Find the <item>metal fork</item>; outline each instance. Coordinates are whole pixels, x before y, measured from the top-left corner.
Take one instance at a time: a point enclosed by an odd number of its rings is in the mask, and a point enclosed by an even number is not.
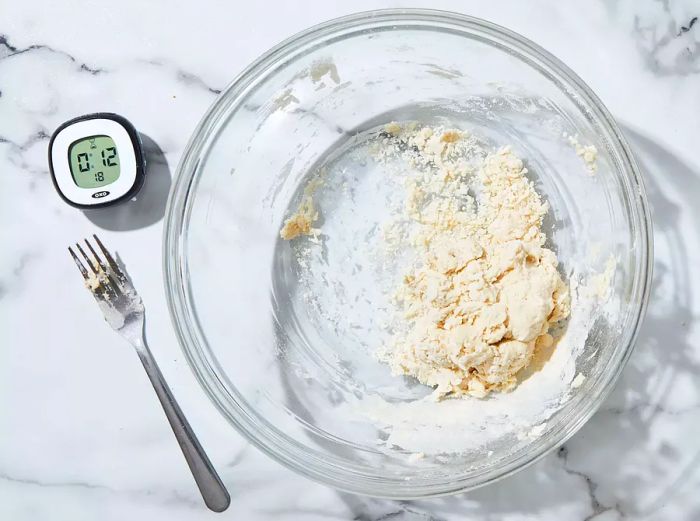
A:
[[[141,300],[130,281],[97,236],[92,235],[104,258],[100,257],[89,241],[84,239],[91,256],[76,242],[76,248],[84,260],[84,264],[72,248],[68,249],[85,280],[86,287],[91,291],[103,313],[108,324],[135,348],[159,399],[207,507],[213,511],[220,512],[226,510],[230,503],[230,496],[195,435],[167,385],[145,341],[144,332],[144,323],[145,311]]]

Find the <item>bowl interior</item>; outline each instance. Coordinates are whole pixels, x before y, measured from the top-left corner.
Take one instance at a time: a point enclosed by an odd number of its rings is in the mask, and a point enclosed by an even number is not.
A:
[[[648,246],[644,195],[618,132],[590,92],[547,54],[509,32],[472,19],[435,13],[405,11],[356,16],[330,23],[299,36],[262,58],[224,92],[200,126],[183,159],[168,216],[166,266],[171,304],[184,347],[199,379],[225,415],[250,439],[281,462],[313,478],[352,491],[392,497],[412,497],[453,492],[477,486],[517,469],[570,436],[592,413],[613,382],[629,352],[642,313],[648,276]],[[382,238],[378,224],[385,221],[398,190],[369,152],[378,131],[391,121],[447,126],[472,132],[495,146],[510,145],[525,161],[538,191],[551,205],[545,224],[549,246],[557,251],[563,275],[581,284],[603,271],[609,258],[616,262],[609,299],[573,310],[569,330],[579,330],[576,349],[553,351],[549,370],[530,375],[514,393],[493,398],[442,404],[441,421],[420,400],[431,391],[409,378],[394,377],[373,355],[384,338],[388,290],[398,274],[376,254]],[[307,180],[320,174],[325,182],[315,195],[323,233],[320,245],[303,238],[289,243],[278,238],[282,222],[297,206]],[[598,149],[597,173],[591,176],[567,136]],[[583,384],[563,395],[555,383],[570,381],[577,372],[587,376]],[[513,414],[518,407],[529,407],[527,414]],[[554,391],[536,394],[546,384]]]

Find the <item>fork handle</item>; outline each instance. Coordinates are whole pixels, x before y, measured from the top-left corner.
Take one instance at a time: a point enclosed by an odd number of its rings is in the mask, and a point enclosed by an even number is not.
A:
[[[140,359],[158,397],[205,503],[209,509],[215,512],[222,512],[227,509],[230,503],[230,497],[228,492],[206,454],[169,388],[159,368],[145,342],[141,342],[137,349]]]

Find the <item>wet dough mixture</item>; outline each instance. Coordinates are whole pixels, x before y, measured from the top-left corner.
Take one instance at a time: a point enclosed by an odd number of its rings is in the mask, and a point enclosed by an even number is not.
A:
[[[405,188],[405,203],[394,221],[385,224],[385,239],[397,248],[413,248],[416,258],[406,267],[396,286],[393,298],[396,308],[389,341],[378,349],[378,357],[390,366],[395,375],[409,375],[434,388],[436,397],[468,395],[482,397],[493,391],[508,391],[516,385],[518,372],[529,365],[537,348],[551,346],[550,326],[568,316],[570,309],[568,288],[558,271],[556,254],[545,246],[542,220],[548,209],[535,190],[522,161],[507,147],[490,151],[477,139],[461,131],[390,123],[380,135],[376,157],[380,161],[398,153],[408,164],[402,183]],[[286,221],[280,234],[285,239],[311,232],[315,213],[307,192],[298,212]]]

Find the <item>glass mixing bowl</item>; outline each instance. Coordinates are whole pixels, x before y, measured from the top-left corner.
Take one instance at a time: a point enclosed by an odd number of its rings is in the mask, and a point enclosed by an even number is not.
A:
[[[239,432],[275,460],[312,479],[351,492],[394,498],[413,498],[455,493],[486,484],[524,467],[571,437],[606,398],[631,351],[645,309],[651,276],[651,226],[642,180],[624,138],[607,110],[581,79],[548,52],[511,31],[477,19],[450,13],[420,10],[389,10],[357,14],[321,24],[284,42],[254,62],[225,89],[202,120],[183,154],[167,212],[164,245],[165,282],[171,315],[184,352],[202,386],[221,412]],[[437,124],[469,130],[496,146],[508,144],[525,160],[538,191],[551,205],[544,229],[561,262],[562,274],[579,283],[602,271],[609,257],[616,263],[608,299],[593,307],[574,367],[586,377],[581,385],[535,409],[530,422],[511,421],[507,410],[490,417],[489,404],[519,396],[491,397],[448,429],[435,428],[435,435],[445,437],[445,450],[421,451],[419,435],[398,441],[389,422],[360,412],[369,398],[382,401],[387,418],[393,409],[417,401],[431,391],[410,378],[393,376],[372,354],[382,340],[382,305],[389,273],[376,269],[377,223],[385,216],[387,191],[380,167],[367,156],[368,139],[390,121]],[[298,204],[306,181],[322,171],[325,184],[318,196],[323,234],[319,245],[302,238],[287,243],[278,237],[281,225]],[[598,149],[598,173],[591,175],[565,135]],[[477,427],[486,433],[486,442],[470,446]],[[490,434],[493,422],[514,428]],[[310,251],[307,266],[297,254]],[[579,319],[575,308],[570,321]]]

